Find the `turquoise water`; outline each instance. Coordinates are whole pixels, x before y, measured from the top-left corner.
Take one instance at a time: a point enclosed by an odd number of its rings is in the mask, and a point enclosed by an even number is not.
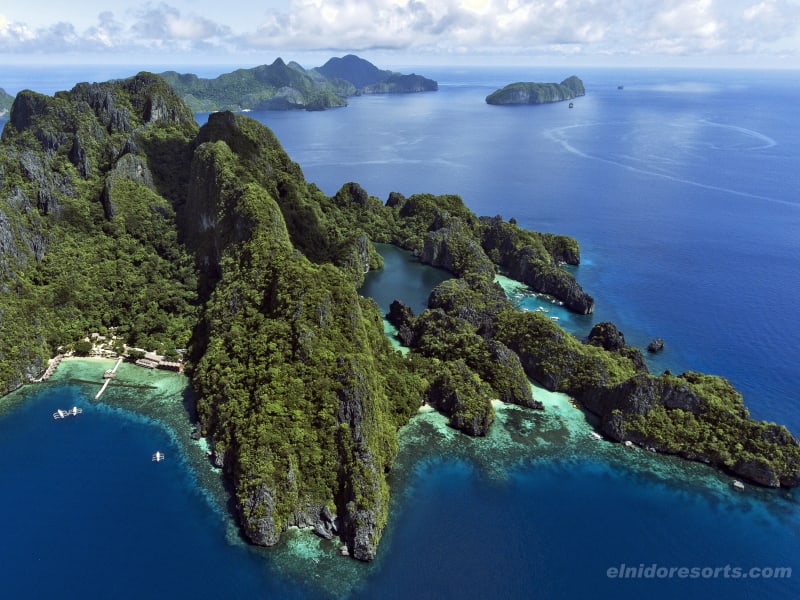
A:
[[[353,98],[346,110],[317,113],[249,113],[272,128],[309,179],[331,194],[347,181],[357,181],[371,194],[385,200],[390,192],[458,193],[477,214],[513,217],[526,228],[569,234],[580,240],[583,261],[575,274],[596,300],[596,314],[582,324],[585,336],[595,321],[612,320],[625,334],[628,342],[643,348],[654,336],[666,339],[666,350],[653,361],[654,369],[700,370],[726,376],[743,392],[755,417],[784,423],[800,433],[800,343],[800,320],[793,317],[800,288],[800,187],[800,124],[795,107],[800,99],[800,77],[793,71],[575,69],[586,85],[587,96],[576,99],[572,111],[562,104],[502,108],[485,104],[484,96],[505,83],[521,80],[559,81],[567,74],[561,69],[463,69],[429,73],[441,83],[437,93],[398,97],[372,96]]]
[[[497,406],[498,421],[487,440],[473,440],[448,429],[439,415],[423,414],[402,432],[403,448],[392,476],[392,517],[376,562],[368,566],[337,558],[332,546],[294,531],[280,548],[269,552],[248,548],[237,538],[215,474],[187,443],[190,413],[180,404],[169,411],[129,399],[113,410],[90,402],[96,387],[50,385],[37,388],[27,400],[0,399],[0,468],[6,479],[0,509],[8,516],[0,558],[0,573],[9,597],[267,597],[446,598],[527,597],[800,598],[800,508],[797,493],[748,488],[734,494],[726,477],[703,466],[589,439],[590,423],[562,397],[534,391],[548,405],[544,414]],[[390,191],[459,193],[476,213],[514,216],[523,226],[571,234],[581,241],[584,261],[575,274],[598,303],[594,317],[574,317],[549,301],[517,288],[515,301],[531,310],[540,307],[581,336],[598,320],[612,319],[639,347],[657,335],[667,339],[667,351],[650,361],[653,370],[694,368],[728,376],[741,390],[754,415],[799,429],[800,323],[793,315],[800,286],[799,124],[800,78],[794,73],[624,70],[579,72],[589,92],[570,110],[561,105],[507,108],[485,106],[482,97],[509,80],[561,80],[570,72],[465,70],[426,74],[440,80],[440,92],[403,97],[360,97],[340,112],[252,114],[271,126],[308,178],[330,194],[351,179],[384,199]],[[611,579],[606,572],[622,564],[681,568],[794,567],[793,578]],[[418,307],[427,295],[419,277],[434,275],[404,259],[386,270],[378,287]],[[77,404],[86,410],[72,421],[53,422],[51,412]],[[161,448],[169,459],[155,465],[148,457]]]
[[[360,292],[366,296],[372,297],[378,304],[383,314],[387,313],[392,302],[396,299],[402,299],[417,315],[427,307],[427,301],[431,290],[443,281],[452,277],[447,271],[427,267],[421,263],[409,252],[387,244],[375,244],[384,259],[384,270],[369,273]]]

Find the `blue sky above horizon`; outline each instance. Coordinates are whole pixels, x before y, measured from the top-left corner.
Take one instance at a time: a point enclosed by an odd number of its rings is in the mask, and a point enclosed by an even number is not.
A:
[[[382,65],[509,65],[520,64],[606,66],[659,66],[800,68],[800,0],[263,0],[240,10],[236,4],[207,0],[152,2],[82,0],[78,12],[73,3],[27,0],[0,7],[0,59],[6,64],[113,64],[173,65],[212,64],[245,66],[272,62],[278,55],[308,67],[322,64],[329,56],[355,53]]]

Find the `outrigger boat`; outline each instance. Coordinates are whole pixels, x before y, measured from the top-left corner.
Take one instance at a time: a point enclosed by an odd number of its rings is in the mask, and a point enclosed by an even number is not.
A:
[[[153,454],[151,460],[156,462],[160,462],[164,460],[165,456],[163,452],[157,451],[157,452]]]
[[[67,410],[61,409],[57,409],[53,414],[53,418],[57,420],[62,419],[68,416],[75,416],[82,413],[84,409],[73,406],[72,408]]]

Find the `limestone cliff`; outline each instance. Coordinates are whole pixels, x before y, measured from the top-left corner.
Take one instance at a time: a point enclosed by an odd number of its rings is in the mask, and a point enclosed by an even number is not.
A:
[[[384,378],[399,365],[384,336],[374,304],[359,298],[352,279],[331,264],[315,265],[297,250],[284,216],[298,196],[312,203],[314,194],[268,130],[251,120],[228,113],[213,114],[198,136],[191,170],[185,232],[202,268],[216,273],[206,281],[210,291],[201,328],[205,333],[197,342],[198,364],[194,379],[199,395],[198,410],[204,429],[224,457],[224,469],[235,484],[237,506],[244,532],[252,542],[272,546],[290,525],[309,525],[326,538],[338,533],[356,559],[372,560],[387,518],[388,490],[384,474],[390,467],[396,451],[396,423]],[[254,364],[254,368],[232,368],[231,361]],[[285,183],[292,181],[294,193],[287,195]]]
[[[743,478],[768,487],[791,487],[800,485],[800,442],[783,427],[751,420],[739,394],[728,382],[716,377],[689,372],[678,376],[664,375],[657,377],[642,374],[617,385],[589,390],[580,397],[585,407],[600,417],[603,434],[616,441],[630,441],[638,445],[716,466]]]
[[[486,253],[505,270],[509,277],[529,285],[534,291],[551,295],[563,302],[566,307],[575,312],[588,315],[594,311],[594,298],[584,291],[573,275],[561,267],[561,263],[576,265],[580,262],[580,252],[574,240],[565,236],[556,236],[529,232],[499,218],[482,218],[482,246]]]

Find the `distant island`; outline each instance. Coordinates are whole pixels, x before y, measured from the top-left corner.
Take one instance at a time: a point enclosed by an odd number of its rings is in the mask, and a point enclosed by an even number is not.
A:
[[[194,112],[265,110],[319,110],[347,106],[346,98],[364,94],[412,93],[438,90],[438,82],[415,74],[408,75],[380,69],[370,62],[355,55],[330,58],[323,66],[307,70],[294,61],[286,63],[279,57],[270,65],[263,65],[249,69],[239,69],[212,79],[201,78],[193,74],[180,74],[174,71],[160,73]]]
[[[570,100],[585,95],[585,89],[582,80],[576,76],[572,76],[559,83],[518,82],[510,84],[494,92],[486,97],[486,103],[494,105],[542,104]]]
[[[0,117],[7,115],[9,112],[14,100],[14,96],[9,94],[2,88],[0,88]]]

